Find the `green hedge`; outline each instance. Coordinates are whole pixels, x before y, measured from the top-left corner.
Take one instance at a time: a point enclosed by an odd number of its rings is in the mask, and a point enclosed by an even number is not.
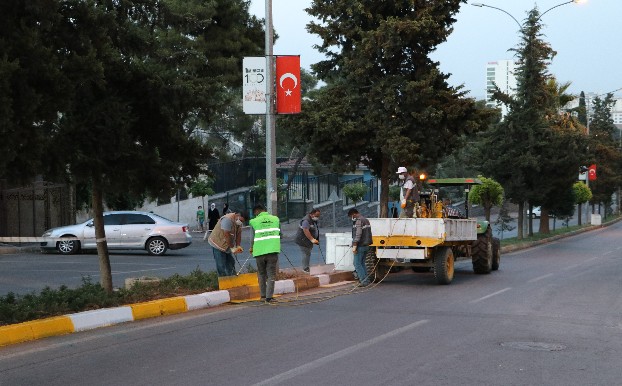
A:
[[[72,290],[64,285],[57,289],[45,288],[38,294],[34,293],[23,295],[17,295],[11,292],[4,296],[0,296],[0,325],[13,324],[42,318],[122,305],[168,297],[185,295],[210,291],[218,288],[218,278],[216,272],[203,272],[197,268],[187,276],[176,274],[170,277],[161,279],[158,284],[148,284],[136,283],[129,289],[120,289],[110,294],[106,293],[99,283],[92,283],[90,277],[83,278],[81,286]]]

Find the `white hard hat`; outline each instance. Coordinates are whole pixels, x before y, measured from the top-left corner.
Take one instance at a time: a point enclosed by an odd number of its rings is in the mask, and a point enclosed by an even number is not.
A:
[[[406,167],[399,167],[397,173],[397,174],[406,173],[407,173],[407,171]]]

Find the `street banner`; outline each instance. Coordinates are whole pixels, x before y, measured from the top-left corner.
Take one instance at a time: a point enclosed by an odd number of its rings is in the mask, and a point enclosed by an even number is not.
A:
[[[597,179],[596,166],[596,164],[591,164],[588,170],[588,177],[589,181],[593,181]]]
[[[268,82],[266,78],[266,61],[265,57],[245,57],[243,60],[243,110],[245,114],[266,114],[266,95]]]
[[[276,86],[277,114],[293,114],[300,113],[301,109],[300,59],[300,56],[277,56],[276,61]]]

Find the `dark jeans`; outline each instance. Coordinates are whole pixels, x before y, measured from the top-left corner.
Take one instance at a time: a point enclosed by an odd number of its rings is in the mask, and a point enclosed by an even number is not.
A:
[[[258,273],[258,280],[261,297],[269,299],[273,297],[275,280],[276,280],[278,256],[277,252],[269,254],[256,256],[256,261]]]
[[[365,256],[369,250],[369,246],[359,246],[356,252],[353,257],[354,261],[353,261],[356,273],[361,284],[370,284],[370,279],[366,270],[365,263]]]
[[[219,276],[231,276],[235,275],[235,260],[231,253],[223,252],[216,248],[212,247],[217,270]]]

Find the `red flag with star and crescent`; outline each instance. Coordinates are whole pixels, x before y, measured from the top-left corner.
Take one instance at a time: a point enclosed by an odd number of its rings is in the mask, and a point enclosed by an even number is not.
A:
[[[300,69],[300,56],[276,56],[276,98],[277,114],[295,114],[301,112],[301,92]]]
[[[597,179],[597,175],[596,170],[597,169],[596,164],[591,164],[588,170],[588,177],[589,181],[594,181]]]

